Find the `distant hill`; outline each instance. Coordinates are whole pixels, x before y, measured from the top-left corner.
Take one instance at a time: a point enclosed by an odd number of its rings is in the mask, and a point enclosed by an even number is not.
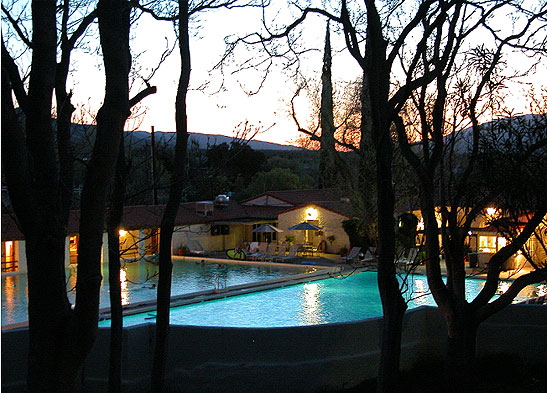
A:
[[[515,143],[520,137],[520,142],[528,145],[537,142],[537,138],[544,138],[544,131],[547,119],[545,114],[528,114],[518,116],[501,118],[481,124],[482,133],[481,138],[492,143]],[[466,154],[472,150],[473,138],[473,128],[471,127],[449,134],[445,136],[445,144],[450,144],[454,151],[460,154]]]
[[[198,145],[200,149],[204,149],[208,146],[218,145],[224,143],[230,144],[234,138],[228,136],[211,134],[189,133],[189,147],[192,143]],[[295,151],[306,150],[303,148],[289,145],[285,145],[256,140],[252,140],[247,143],[253,150],[282,151]],[[92,140],[96,125],[85,125],[73,124],[73,131],[72,135],[74,141],[83,140]],[[127,132],[125,136],[127,141],[136,146],[149,142],[151,138],[151,133],[147,131],[134,131],[132,132]],[[155,134],[156,143],[161,144],[175,145],[175,132],[168,132],[156,131]]]
[[[197,144],[200,148],[204,149],[208,146],[216,145],[224,143],[230,144],[234,138],[222,135],[193,133],[189,133],[189,144]],[[252,140],[247,143],[253,150],[275,150],[292,151],[301,150],[302,148],[293,146],[255,140]],[[156,131],[155,136],[156,142],[158,143],[175,144],[175,132],[160,132]],[[138,144],[150,140],[151,136],[150,132],[142,131],[134,131],[131,136],[133,143]]]

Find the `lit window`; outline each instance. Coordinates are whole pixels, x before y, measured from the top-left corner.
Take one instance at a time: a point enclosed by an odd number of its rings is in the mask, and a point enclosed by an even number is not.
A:
[[[490,253],[494,253],[502,248],[506,246],[507,242],[506,238],[502,237],[490,236],[479,236],[479,251],[484,252]]]
[[[492,236],[479,236],[479,250],[480,252],[493,253],[496,251],[496,237]]]
[[[77,248],[78,244],[77,241],[77,237],[75,236],[70,236],[69,239],[69,248],[70,252],[77,252]]]
[[[119,236],[122,237],[123,237],[127,235],[127,231],[123,229],[120,229],[119,232]]]
[[[5,254],[6,262],[11,262],[15,260],[14,246],[13,241],[6,241],[5,244]]]

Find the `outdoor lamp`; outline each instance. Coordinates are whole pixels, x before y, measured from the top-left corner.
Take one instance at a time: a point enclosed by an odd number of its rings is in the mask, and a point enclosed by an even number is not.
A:
[[[317,209],[310,207],[305,212],[306,216],[306,220],[317,220],[318,216],[318,212]]]

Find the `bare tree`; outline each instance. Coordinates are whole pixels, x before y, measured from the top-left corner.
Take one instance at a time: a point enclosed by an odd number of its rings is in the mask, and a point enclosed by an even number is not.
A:
[[[247,6],[254,3],[247,1],[243,2],[236,0],[202,1],[192,2],[187,0],[179,0],[177,9],[173,10],[163,4],[151,2],[133,3],[136,7],[151,15],[158,20],[171,21],[176,24],[181,60],[181,69],[175,102],[176,137],[174,167],[169,193],[169,197],[163,214],[160,229],[159,276],[157,302],[156,335],[156,342],[152,375],[152,390],[159,392],[164,390],[165,368],[169,327],[169,318],[172,270],[172,236],[186,177],[186,156],[188,136],[186,98],[189,87],[191,66],[190,61],[190,22],[191,18],[201,12],[222,8],[229,9]]]
[[[495,176],[495,182],[484,181],[485,166],[480,170],[480,163],[495,166],[511,161],[511,171],[520,172],[527,162],[545,151],[544,121],[536,117],[533,122],[514,127],[516,121],[496,121],[487,126],[479,126],[479,119],[492,109],[499,96],[499,90],[507,80],[500,74],[505,48],[538,54],[545,50],[538,32],[545,29],[545,6],[526,9],[523,3],[509,2],[492,2],[486,6],[470,2],[466,8],[457,6],[458,13],[451,14],[452,27],[449,31],[437,30],[436,39],[423,45],[420,63],[424,77],[420,87],[408,102],[415,110],[416,116],[408,116],[409,111],[403,111],[395,120],[398,138],[402,153],[413,168],[420,185],[420,201],[425,228],[427,276],[433,296],[445,318],[448,328],[447,369],[450,386],[459,391],[470,388],[464,381],[471,383],[472,367],[475,357],[476,332],[481,322],[511,302],[524,286],[537,280],[545,279],[545,269],[537,270],[514,281],[509,290],[498,299],[490,302],[497,289],[502,266],[509,257],[524,246],[547,212],[544,201],[530,199],[523,211],[534,212],[519,229],[519,234],[493,256],[488,264],[487,284],[477,297],[469,302],[465,296],[465,240],[472,224],[490,204],[496,204],[516,186],[514,178]],[[489,25],[491,18],[498,14],[511,13],[521,24],[504,37]],[[483,46],[466,50],[466,40],[483,27],[493,36],[494,48],[490,50]],[[539,195],[533,192],[508,199],[507,209],[514,211],[523,195]],[[445,255],[447,284],[443,280],[440,262],[441,253]],[[546,188],[537,171],[535,180],[522,176],[540,187]],[[471,126],[467,133],[457,133],[466,119]],[[414,72],[410,67],[405,70],[409,79]],[[440,62],[446,64],[440,69],[432,67]],[[437,215],[440,207],[441,223],[437,224]]]
[[[120,274],[121,262],[119,234],[121,226],[127,179],[131,165],[126,158],[124,141],[122,140],[120,144],[114,177],[113,187],[110,197],[110,207],[107,222],[109,265],[109,278],[111,318],[110,339],[109,378],[109,392],[122,392],[122,375],[121,371],[122,363],[122,354],[123,316]],[[130,109],[147,96],[156,92],[156,87],[150,86],[128,101]]]

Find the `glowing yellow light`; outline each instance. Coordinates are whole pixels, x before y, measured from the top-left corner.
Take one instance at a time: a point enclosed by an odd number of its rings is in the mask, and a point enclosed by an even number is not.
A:
[[[492,207],[490,207],[486,209],[486,212],[488,216],[492,217],[496,216],[498,212],[496,208]]]
[[[318,210],[310,207],[305,212],[306,216],[306,220],[317,220],[318,216]]]
[[[123,229],[120,229],[119,232],[119,236],[122,237],[123,237],[127,235],[127,231]]]
[[[501,295],[503,294],[509,289],[510,285],[508,282],[500,282],[498,286],[498,294]]]
[[[507,244],[507,239],[503,237],[498,237],[497,240],[497,246],[498,250],[506,246]]]
[[[5,251],[6,261],[11,261],[13,260],[14,252],[14,246],[13,241],[6,241],[5,244]]]

